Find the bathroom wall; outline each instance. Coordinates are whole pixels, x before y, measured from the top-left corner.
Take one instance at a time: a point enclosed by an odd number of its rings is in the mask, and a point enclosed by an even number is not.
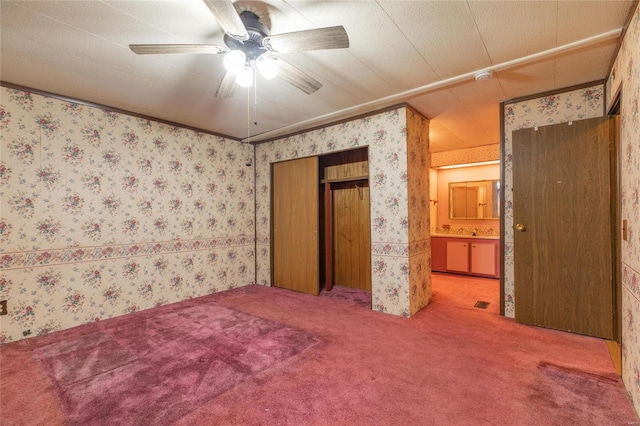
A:
[[[438,201],[438,170],[431,168],[429,171],[429,177],[430,187],[429,191],[430,213],[430,228],[432,233],[436,232],[436,227],[438,223]]]
[[[471,234],[475,229],[478,235],[483,235],[498,236],[500,233],[500,220],[478,219],[477,220],[469,219],[462,220],[450,219],[449,209],[450,205],[449,192],[449,184],[456,182],[491,180],[500,180],[500,164],[494,164],[488,165],[459,168],[437,170],[437,223],[436,228],[431,231],[434,233]]]
[[[254,230],[254,169],[245,166],[246,159],[253,157],[253,146],[203,133],[90,106],[3,87],[0,91],[0,178],[1,182],[0,253],[0,300],[8,300],[8,315],[0,317],[0,343],[21,339],[252,283],[255,279]]]

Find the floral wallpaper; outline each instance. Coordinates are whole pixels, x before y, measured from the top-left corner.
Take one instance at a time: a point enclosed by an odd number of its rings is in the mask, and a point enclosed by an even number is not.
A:
[[[628,228],[628,240],[622,241],[621,264],[622,282],[622,372],[623,380],[633,402],[636,412],[640,412],[640,113],[639,109],[640,79],[640,9],[636,8],[635,14],[628,28],[615,63],[617,75],[621,81],[621,103],[620,110],[621,128],[620,147],[621,157],[620,161],[622,218],[627,220]]]
[[[186,129],[67,101],[3,87],[0,92],[0,178],[1,182],[0,253],[0,299],[8,301],[8,315],[0,317],[0,342],[7,342],[66,328],[252,283],[255,279],[254,229],[254,170],[245,166],[246,159],[253,156],[253,146]]]
[[[489,145],[471,148],[432,153],[431,156],[431,167],[437,167],[458,164],[472,163],[495,160],[500,160],[500,144],[496,144],[492,145]]]
[[[411,315],[409,276],[410,272],[409,257],[409,204],[407,186],[410,176],[407,171],[407,108],[402,107],[395,110],[284,138],[257,145],[256,149],[257,259],[257,283],[270,285],[270,163],[369,146],[369,172],[371,219],[372,268],[372,306],[374,310],[404,316]]]
[[[415,314],[428,304],[431,298],[431,259],[430,204],[429,200],[430,188],[430,178],[429,129],[428,120],[408,107],[407,112],[407,153],[408,157],[407,168],[408,176],[409,262],[410,310],[411,315]]]
[[[502,242],[504,250],[504,294],[505,316],[514,318],[516,307],[514,303],[514,268],[513,245],[514,241],[513,218],[513,196],[512,189],[513,185],[512,164],[512,131],[520,129],[548,125],[577,120],[599,117],[604,114],[604,97],[602,84],[591,87],[547,96],[530,100],[505,105],[504,112],[505,137],[504,144],[504,185],[503,189],[505,198],[504,213],[504,238]]]

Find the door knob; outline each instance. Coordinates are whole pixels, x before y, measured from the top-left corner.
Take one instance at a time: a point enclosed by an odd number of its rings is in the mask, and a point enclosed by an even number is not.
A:
[[[516,224],[516,230],[521,231],[519,232],[524,232],[526,231],[526,227],[522,224]]]

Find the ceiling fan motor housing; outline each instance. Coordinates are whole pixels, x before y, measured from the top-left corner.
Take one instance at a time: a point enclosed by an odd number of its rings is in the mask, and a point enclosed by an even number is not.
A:
[[[249,35],[249,39],[245,41],[238,40],[226,34],[224,36],[224,44],[232,50],[240,50],[245,54],[248,60],[254,60],[267,51],[263,46],[262,39],[270,34],[266,26],[260,22],[259,17],[254,13],[250,11],[244,11],[239,15]]]

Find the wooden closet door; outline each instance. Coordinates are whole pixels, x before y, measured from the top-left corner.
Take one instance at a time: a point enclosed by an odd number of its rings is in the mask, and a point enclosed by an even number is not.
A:
[[[513,132],[513,170],[514,252],[516,321],[520,322],[610,339],[613,335],[612,240],[610,216],[610,175],[609,171],[610,151],[608,119],[604,117],[548,126],[542,126],[537,129],[524,129]]]
[[[317,156],[272,164],[272,171],[272,257],[272,282],[274,286],[316,295],[319,294],[319,177]]]
[[[370,195],[368,182],[361,182],[357,186],[349,185],[335,185],[339,187],[333,191],[333,222],[332,226],[333,254],[333,281],[335,285],[371,291],[371,262],[370,223]]]

